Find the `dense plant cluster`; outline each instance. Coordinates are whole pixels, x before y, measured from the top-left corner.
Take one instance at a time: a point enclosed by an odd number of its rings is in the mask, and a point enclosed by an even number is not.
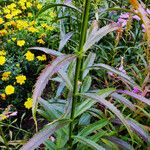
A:
[[[36,20],[35,17],[42,7],[42,3],[37,1],[25,0],[18,0],[20,1],[7,2],[1,3],[0,8],[0,68],[1,72],[0,77],[0,100],[1,98],[0,104],[4,109],[8,105],[12,104],[19,109],[19,107],[23,108],[24,102],[25,102],[25,107],[29,109],[31,105],[26,102],[26,99],[30,98],[32,94],[32,88],[35,82],[37,75],[40,70],[39,66],[43,64],[47,61],[47,56],[42,53],[37,53],[31,52],[28,48],[32,46],[38,45],[42,46],[44,45],[48,45],[49,41],[48,39],[51,33],[57,30],[56,24],[52,24],[52,20],[56,17],[56,13],[53,10],[46,12],[47,18],[42,19]],[[31,104],[31,99],[30,102]]]
[[[37,148],[54,150],[58,149],[71,150],[85,150],[92,149],[102,150],[109,149],[118,150],[123,149],[128,150],[149,149],[150,143],[150,72],[150,3],[146,0],[142,2],[137,0],[122,1],[114,0],[31,0],[13,0],[8,1],[2,0],[0,7],[0,149],[10,149],[33,150]]]

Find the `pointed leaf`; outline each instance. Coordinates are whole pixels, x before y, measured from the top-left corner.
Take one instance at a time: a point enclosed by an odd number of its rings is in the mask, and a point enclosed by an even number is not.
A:
[[[111,110],[122,122],[126,127],[128,131],[132,138],[132,136],[131,131],[128,124],[127,123],[127,122],[121,113],[113,104],[106,100],[102,97],[94,93],[83,93],[79,94],[83,97],[86,97],[92,99],[97,102],[101,103],[102,104]]]
[[[67,4],[59,3],[55,4],[57,3],[46,3],[38,13],[37,16],[49,9],[55,7],[59,7],[60,6],[69,8],[75,10],[77,12],[82,12],[80,10],[71,4]]]
[[[91,45],[92,46],[102,38],[110,32],[114,31],[118,29],[118,24],[116,23],[112,23],[110,24],[105,26],[101,28],[93,34],[92,38],[90,35],[89,39],[88,37],[84,45],[84,51],[87,51],[90,47],[91,49]]]
[[[108,139],[112,142],[116,144],[121,148],[125,150],[134,150],[134,149],[131,145],[124,141],[118,138],[111,136],[113,137],[109,137],[106,139]]]
[[[118,70],[110,66],[105,64],[99,63],[100,64],[95,64],[91,67],[96,67],[97,68],[98,67],[103,68],[109,71],[118,75],[122,77],[128,81],[129,81],[130,84],[134,87],[134,86],[138,86],[132,79],[132,78]]]
[[[121,95],[117,93],[112,93],[111,96],[116,99],[117,99],[124,104],[129,108],[134,111],[136,109],[134,105],[135,104],[131,104],[133,103],[131,102],[127,99]]]
[[[93,106],[96,102],[91,100],[92,99],[87,99],[85,100],[76,108],[75,113],[75,118],[80,115],[87,110]],[[108,88],[106,89],[100,90],[98,91],[99,93],[97,94],[104,98],[108,97],[115,89],[113,88]]]
[[[87,136],[93,132],[102,128],[108,124],[109,122],[109,121],[105,119],[101,119],[103,120],[98,121],[87,126],[81,131],[77,134],[80,136],[85,136],[83,137]]]
[[[48,65],[43,71],[40,75],[35,85],[35,88],[33,92],[33,102],[32,109],[33,117],[35,121],[36,124],[36,111],[38,103],[38,99],[41,95],[45,87],[49,80],[49,78],[50,78],[62,68],[70,61],[74,59],[75,59],[76,56],[74,55],[63,55],[59,57],[54,60],[53,63]]]
[[[67,33],[61,40],[59,46],[58,51],[61,51],[69,40],[72,36],[74,34],[71,32]]]
[[[92,148],[93,150],[93,148],[97,150],[105,150],[105,148],[104,148],[93,141],[84,137],[80,136],[73,136],[74,139],[86,145],[87,146]]]
[[[141,95],[139,95],[135,93],[131,92],[127,90],[117,90],[117,93],[120,93],[128,95],[143,102],[148,105],[150,105],[150,99],[148,99]]]
[[[71,82],[69,78],[67,73],[61,69],[58,71],[58,73],[61,77],[65,83],[65,85],[66,85],[68,89],[72,91],[73,89],[72,83]]]
[[[89,54],[83,64],[83,80],[89,72],[89,68],[88,67],[92,66],[94,62],[96,55],[95,53],[89,53]]]
[[[20,150],[34,150],[36,148],[46,140],[50,136],[57,130],[68,124],[69,124],[70,121],[67,119],[60,119],[62,120],[58,120],[54,121],[51,123],[45,126],[44,129],[43,129],[38,133],[33,136],[34,137],[30,139]]]
[[[34,50],[38,50],[46,53],[47,54],[53,55],[56,56],[60,56],[65,54],[61,54],[63,53],[47,48],[43,47],[31,47],[28,49]]]

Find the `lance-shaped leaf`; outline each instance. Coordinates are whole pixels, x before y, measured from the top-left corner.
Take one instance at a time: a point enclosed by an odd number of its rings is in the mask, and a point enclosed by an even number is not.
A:
[[[121,148],[125,150],[134,150],[134,149],[131,145],[124,141],[118,138],[111,136],[112,137],[107,137],[107,139],[108,139],[112,142],[116,144]]]
[[[89,53],[88,57],[86,59],[83,64],[83,80],[89,72],[89,68],[87,67],[91,67],[93,65],[96,55],[95,53]]]
[[[131,102],[127,99],[121,95],[117,93],[112,93],[111,96],[116,99],[117,99],[124,104],[129,108],[134,111],[136,109],[134,105],[135,104],[131,104],[133,103]]]
[[[138,136],[139,137],[145,141],[145,142],[150,143],[150,137],[146,131],[142,129],[143,128],[139,126],[141,125],[137,125],[140,123],[135,123],[135,120],[134,122],[131,120],[127,120],[127,121],[129,125],[133,132],[134,131]],[[113,122],[117,124],[123,124],[119,121],[121,120],[116,119],[111,122]]]
[[[78,136],[85,136],[83,137],[87,136],[97,130],[99,130],[108,124],[109,124],[109,121],[105,119],[101,119],[101,120],[87,126],[82,130],[80,130],[82,131],[78,133]]]
[[[127,122],[120,111],[111,103],[103,98],[103,97],[98,95],[94,93],[81,93],[80,95],[83,97],[89,98],[94,100],[95,101],[100,103],[110,109],[122,122],[126,127],[131,137],[132,137],[131,131],[129,126]]]
[[[97,150],[105,150],[105,148],[104,148],[98,144],[91,140],[87,138],[80,136],[73,136],[73,138],[81,143],[85,144],[87,147],[91,147],[93,150],[93,148]]]
[[[130,96],[143,102],[146,104],[150,105],[150,99],[148,99],[141,95],[139,95],[135,93],[131,92],[127,90],[118,90],[115,92],[125,94]]]
[[[72,36],[73,34],[74,33],[70,32],[68,33],[63,37],[62,38],[59,45],[58,51],[61,51],[69,40]]]
[[[68,89],[72,91],[73,89],[72,83],[71,82],[69,78],[67,73],[61,69],[58,71],[58,73],[61,77],[63,81],[64,81],[66,86],[67,86]]]
[[[87,99],[83,101],[75,110],[75,118],[80,115],[87,110],[93,106],[96,102],[90,99]],[[106,88],[108,89],[99,90],[98,93],[99,91],[98,95],[99,95],[103,98],[105,98],[109,96],[115,89],[113,88]]]
[[[46,53],[47,54],[54,55],[55,56],[59,56],[64,55],[62,53],[48,48],[42,47],[31,47],[28,49],[34,50],[38,50]]]
[[[138,86],[132,79],[132,78],[118,70],[110,66],[105,64],[99,63],[100,64],[95,64],[91,67],[101,68],[105,69],[120,76],[128,81],[129,81],[129,83],[134,87],[135,86],[139,87]]]
[[[39,15],[49,9],[55,7],[60,7],[58,6],[66,7],[72,9],[77,12],[82,12],[80,10],[73,5],[69,3],[56,3],[58,4],[54,3],[46,3],[38,13],[37,15]]]
[[[103,27],[98,30],[95,30],[95,33],[92,32],[92,37],[90,34],[89,39],[88,37],[85,43],[83,48],[85,52],[86,51],[90,48],[92,47],[90,46],[92,46],[102,38],[110,32],[114,31],[118,29],[118,24],[116,23],[112,23]]]
[[[67,119],[59,119],[61,120],[56,120],[49,124],[44,127],[44,129],[43,129],[38,133],[33,136],[20,150],[33,150],[39,146],[41,144],[47,139],[57,130],[63,127],[68,124],[69,124],[70,121]]]
[[[33,102],[32,109],[33,117],[35,121],[36,124],[36,111],[38,103],[38,99],[41,95],[46,85],[51,77],[61,69],[72,60],[75,59],[76,56],[74,55],[63,55],[59,57],[54,60],[52,64],[50,64],[43,70],[38,79],[35,85],[35,88],[33,92]]]

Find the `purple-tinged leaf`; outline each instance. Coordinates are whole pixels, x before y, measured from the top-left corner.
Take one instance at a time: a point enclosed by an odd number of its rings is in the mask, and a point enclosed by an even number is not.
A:
[[[123,116],[121,112],[111,103],[103,98],[103,96],[100,96],[94,93],[81,93],[80,95],[83,97],[89,98],[94,100],[95,101],[100,103],[110,109],[122,122],[126,127],[131,137],[132,137],[131,130],[126,120]]]
[[[140,138],[144,140],[145,142],[150,143],[150,137],[147,133],[146,131],[145,131],[138,125],[132,121],[131,120],[127,120],[128,124],[133,132],[137,134]],[[120,120],[118,119],[116,119],[111,122],[121,125],[122,124]]]
[[[71,32],[67,33],[61,40],[59,46],[58,51],[61,51],[71,37],[72,37],[73,33]]]
[[[115,92],[128,95],[143,102],[146,104],[150,105],[150,99],[148,99],[141,95],[139,95],[135,93],[131,92],[127,90],[118,90]]]
[[[56,120],[49,124],[44,127],[44,129],[43,129],[32,137],[20,150],[33,150],[39,146],[41,144],[47,139],[57,130],[68,124],[69,124],[70,121],[66,119],[62,119],[60,120]]]
[[[77,57],[74,55],[63,55],[59,57],[54,60],[52,64],[47,65],[47,67],[43,70],[38,79],[35,85],[35,88],[33,92],[33,102],[32,109],[33,117],[35,121],[36,124],[36,111],[38,103],[38,99],[41,95],[46,85],[51,77],[66,65],[72,60],[73,60]]]
[[[133,87],[137,86],[138,87],[136,83],[133,81],[131,77],[114,68],[110,66],[105,64],[99,63],[100,64],[95,64],[91,67],[98,68],[103,68],[107,70],[120,76],[128,81],[129,81],[130,85],[134,86]]]
[[[131,145],[124,141],[118,138],[111,136],[112,137],[107,137],[107,139],[108,139],[112,142],[116,144],[121,148],[124,150],[134,150],[134,149]]]
[[[135,104],[133,104],[127,99],[121,95],[117,93],[112,93],[111,96],[116,99],[117,99],[124,104],[129,108],[134,111],[135,110],[136,110],[135,106],[133,105]]]
[[[117,23],[113,23],[109,24],[103,27],[98,30],[95,30],[95,33],[92,33],[92,37],[90,34],[89,39],[88,37],[85,43],[83,48],[85,52],[90,48],[92,47],[90,46],[92,46],[102,38],[110,32],[117,30],[119,28]]]
[[[47,48],[43,47],[31,47],[28,49],[35,50],[39,50],[45,52],[47,54],[53,55],[56,56],[60,56],[65,54],[61,54],[63,53]]]
[[[128,120],[128,123],[133,131],[137,134],[138,134],[140,138],[141,138],[148,143],[150,143],[150,137],[142,128],[132,121]]]

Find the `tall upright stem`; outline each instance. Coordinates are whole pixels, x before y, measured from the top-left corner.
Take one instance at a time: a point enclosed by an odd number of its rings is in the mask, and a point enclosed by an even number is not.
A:
[[[78,83],[80,76],[81,71],[81,67],[82,61],[84,54],[83,48],[86,37],[87,30],[88,26],[89,13],[90,7],[90,0],[84,0],[84,10],[82,16],[82,22],[80,32],[80,40],[77,59],[76,65],[75,76],[74,82],[73,97],[72,101],[71,116],[70,115],[71,122],[69,126],[69,144],[71,149],[72,147],[72,140],[71,136],[73,135],[73,128],[75,109],[76,103],[78,98],[77,93],[78,95]]]

